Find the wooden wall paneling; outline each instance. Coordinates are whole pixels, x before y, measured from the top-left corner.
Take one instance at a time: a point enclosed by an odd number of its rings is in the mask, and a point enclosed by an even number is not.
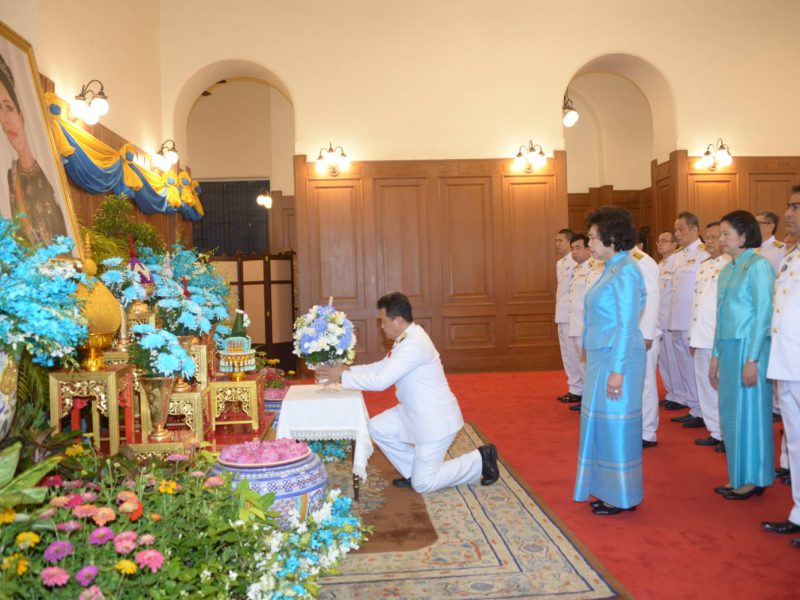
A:
[[[297,241],[294,196],[286,196],[279,190],[271,190],[270,195],[274,202],[269,214],[269,242],[270,252],[274,254],[283,253],[297,249]]]
[[[585,193],[572,193],[568,194],[568,228],[575,232],[584,232],[586,218],[591,210],[591,206],[589,194],[588,192]]]
[[[692,212],[698,216],[701,226],[701,233],[707,223],[718,220],[727,213],[740,207],[737,193],[738,177],[736,173],[719,173],[715,174],[688,174],[688,200],[686,210]]]
[[[774,212],[782,218],[775,236],[782,240],[785,231],[783,220],[787,202],[792,193],[792,189],[800,178],[800,170],[795,172],[779,173],[749,172],[747,178],[748,202],[747,204],[754,213],[765,210]]]

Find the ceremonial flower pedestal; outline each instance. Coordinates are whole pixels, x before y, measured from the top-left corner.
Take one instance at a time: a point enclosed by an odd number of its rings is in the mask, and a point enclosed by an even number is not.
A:
[[[275,500],[271,509],[279,513],[277,521],[281,528],[286,529],[291,525],[291,515],[295,510],[301,522],[324,503],[327,484],[327,472],[318,455],[312,452],[305,443],[287,439],[281,440],[249,442],[226,447],[221,454],[219,461],[211,470],[212,474],[218,475],[226,471],[233,474],[232,483],[234,489],[240,481],[246,480],[252,490],[262,495],[275,492]]]
[[[166,429],[166,423],[168,418],[171,398],[176,377],[173,376],[169,377],[141,377],[140,382],[147,400],[152,428],[149,436],[151,440],[156,441],[166,440],[170,437],[170,433]]]
[[[3,440],[9,433],[15,414],[17,401],[16,400],[18,376],[18,366],[19,356],[0,349],[0,440]]]

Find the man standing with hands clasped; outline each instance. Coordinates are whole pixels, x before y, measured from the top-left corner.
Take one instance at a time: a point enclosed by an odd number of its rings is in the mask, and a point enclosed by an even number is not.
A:
[[[413,322],[412,308],[409,299],[398,291],[381,297],[377,304],[382,331],[394,344],[386,357],[376,363],[354,366],[338,366],[319,370],[323,376],[327,374],[334,381],[341,381],[343,388],[367,391],[382,391],[395,384],[399,404],[370,419],[369,430],[371,437],[402,476],[392,482],[396,487],[411,487],[419,493],[432,492],[443,488],[474,482],[480,479],[482,485],[491,485],[499,479],[498,456],[495,444],[489,444],[450,460],[445,460],[445,454],[464,423],[457,400],[450,389],[437,350],[423,328]]]

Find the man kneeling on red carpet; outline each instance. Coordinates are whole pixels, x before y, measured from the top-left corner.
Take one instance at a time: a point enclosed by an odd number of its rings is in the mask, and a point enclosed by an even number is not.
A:
[[[411,487],[419,493],[431,492],[447,487],[480,481],[482,485],[490,485],[499,479],[498,456],[495,444],[489,444],[450,460],[445,460],[445,454],[464,423],[457,399],[449,387],[438,352],[425,330],[414,322],[410,300],[403,293],[395,292],[379,298],[377,305],[382,331],[394,344],[386,357],[375,363],[352,366],[335,366],[320,372],[335,381],[341,381],[343,388],[366,391],[382,391],[395,384],[399,404],[369,420],[370,435],[402,477],[393,481],[396,487]]]

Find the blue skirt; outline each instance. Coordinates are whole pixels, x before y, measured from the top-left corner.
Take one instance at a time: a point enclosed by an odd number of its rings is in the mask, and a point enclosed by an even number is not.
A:
[[[770,343],[765,343],[758,361],[758,378],[755,387],[745,387],[742,383],[742,370],[746,360],[743,339],[718,340],[719,362],[719,399],[720,421],[725,446],[730,485],[734,487],[745,485],[767,486],[772,484],[774,477],[774,458],[772,408],[772,387],[766,377]]]
[[[635,352],[626,363],[621,398],[615,402],[606,397],[607,380],[610,373],[610,348],[587,350],[587,361],[581,417],[578,465],[574,494],[574,501],[587,501],[590,495],[618,508],[628,508],[640,504],[643,498],[642,451],[642,396],[646,365],[646,352],[643,346],[640,352]]]

